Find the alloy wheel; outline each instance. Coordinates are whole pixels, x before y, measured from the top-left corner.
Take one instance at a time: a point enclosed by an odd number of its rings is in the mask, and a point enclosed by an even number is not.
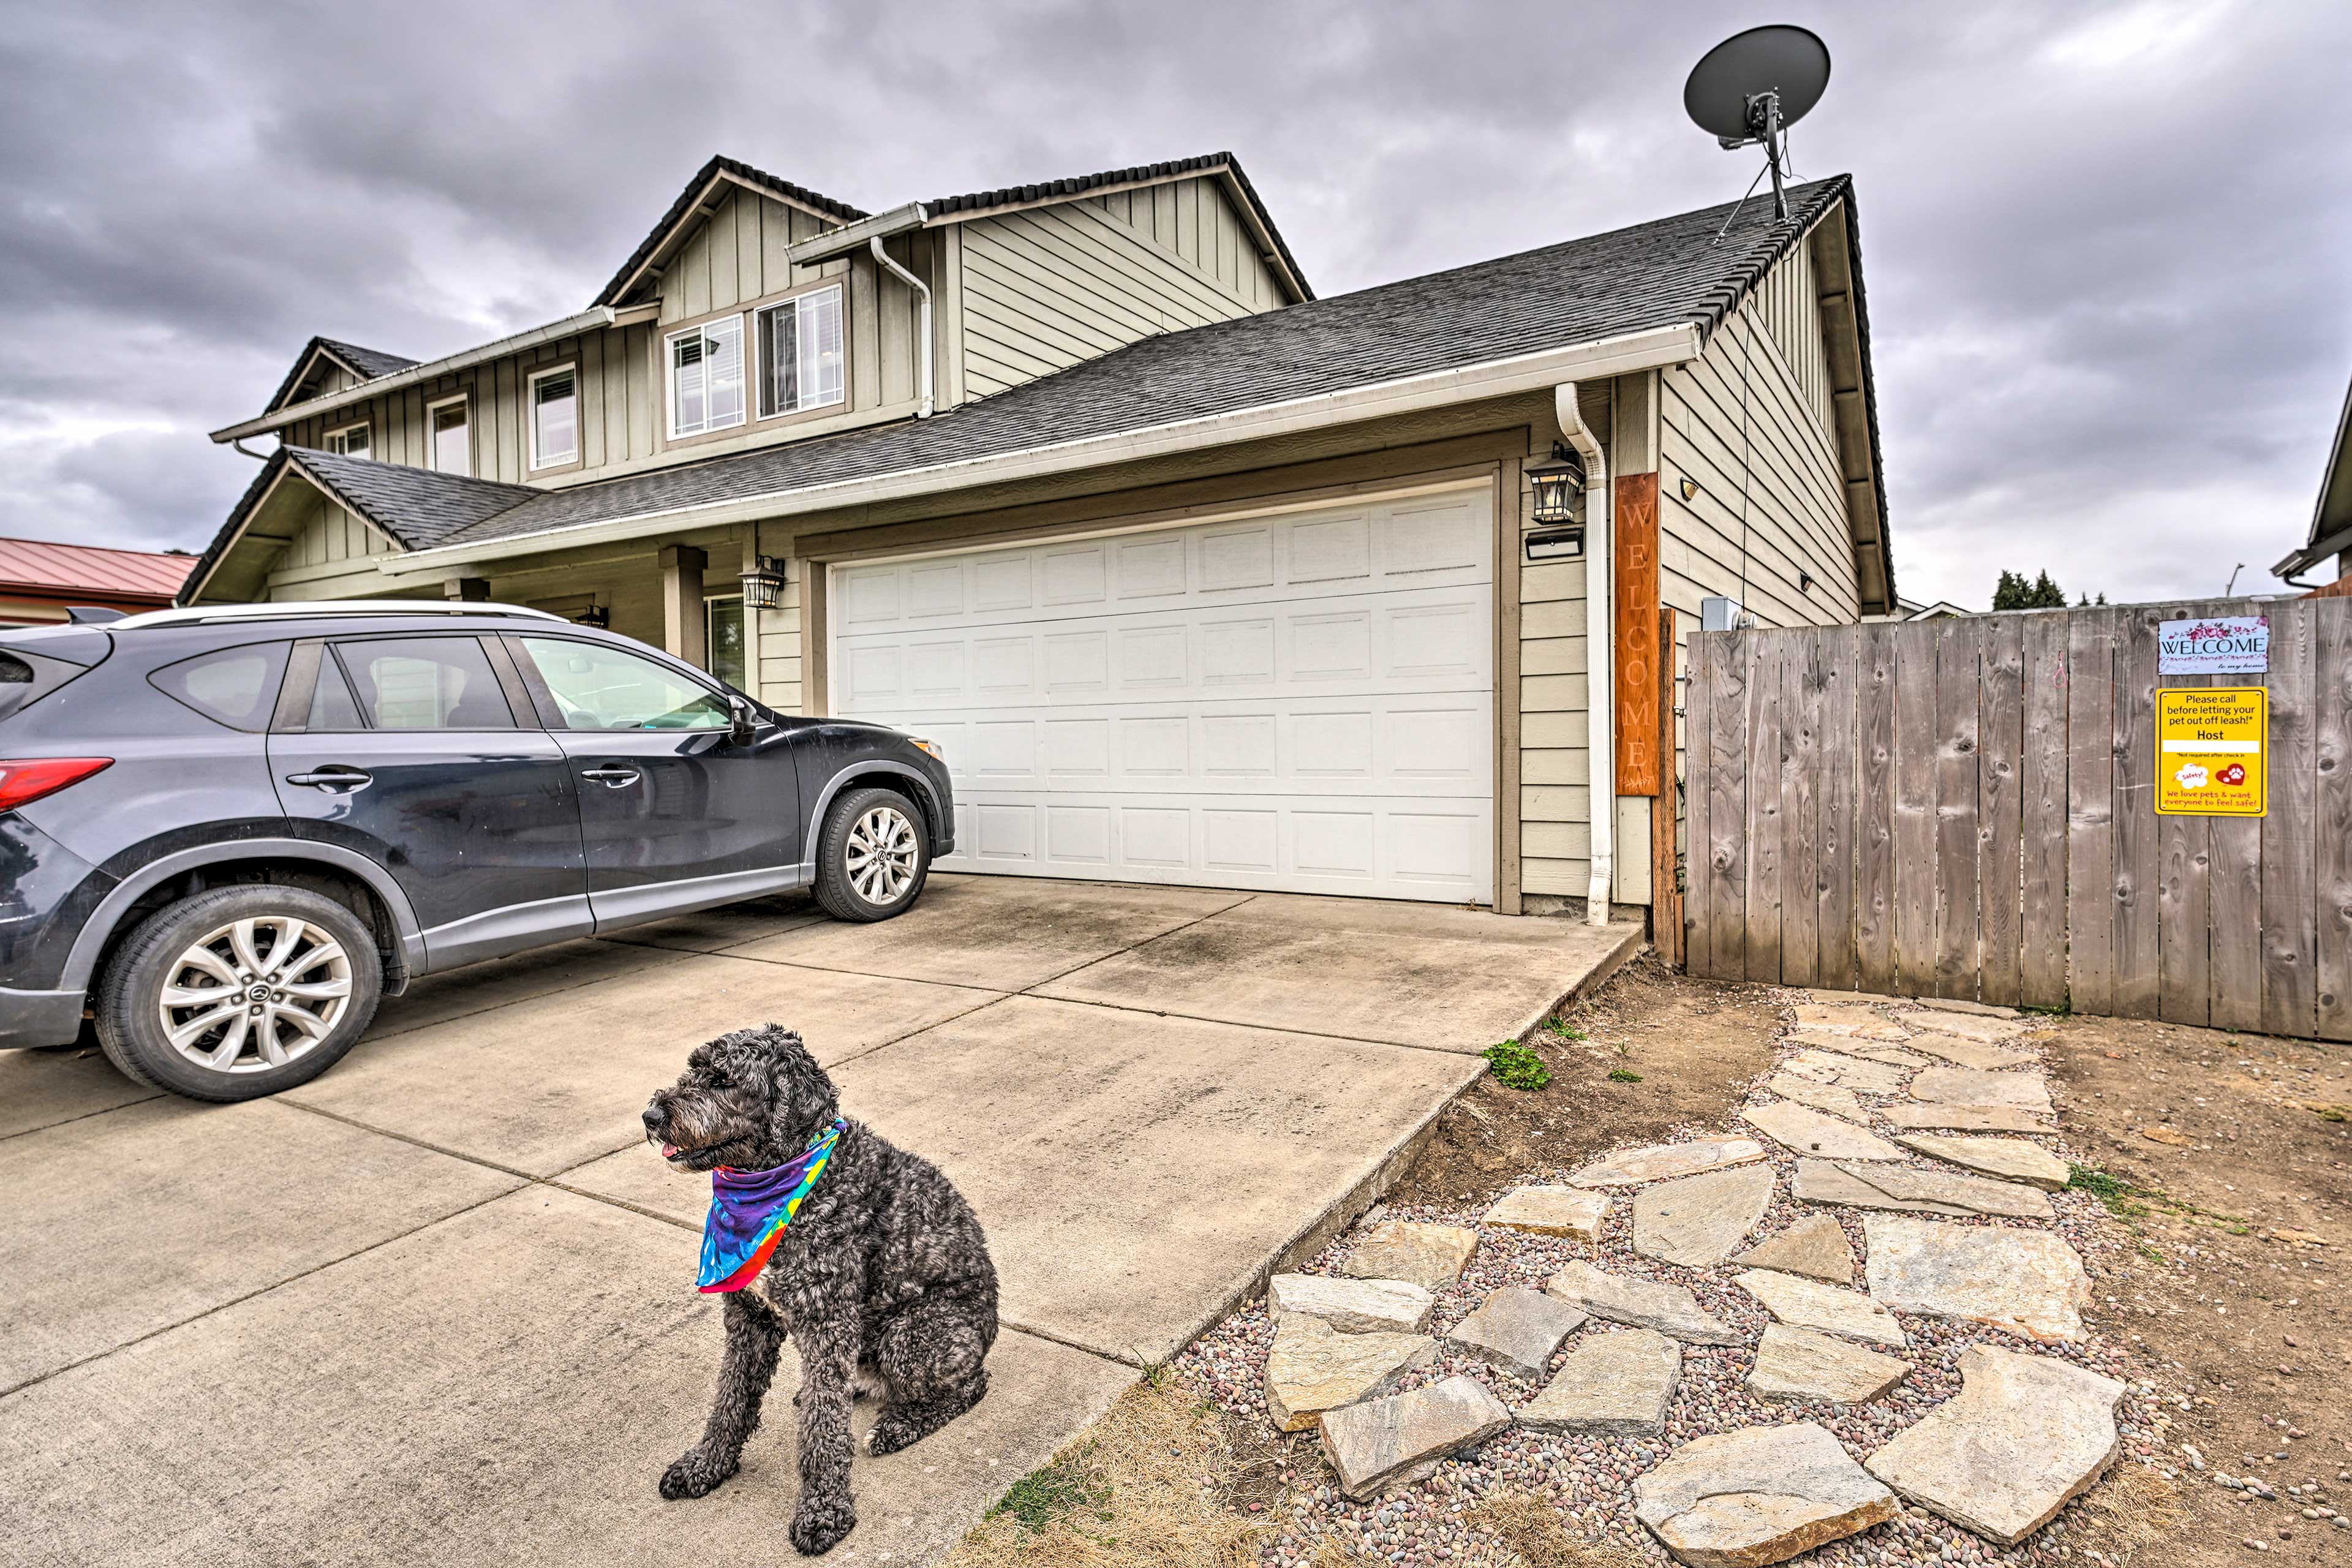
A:
[[[158,1005],[164,1036],[182,1058],[210,1070],[235,1074],[262,1072],[284,1067],[317,1047],[332,1032],[350,1005],[354,984],[351,959],[332,932],[296,915],[243,918],[218,927],[184,950],[165,972]]]
[[[846,878],[852,889],[871,905],[888,906],[904,898],[915,880],[919,842],[913,824],[896,806],[876,805],[859,816],[848,836],[845,853]]]

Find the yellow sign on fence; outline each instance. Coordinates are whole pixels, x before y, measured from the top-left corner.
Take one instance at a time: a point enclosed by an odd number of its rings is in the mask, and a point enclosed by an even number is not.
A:
[[[2263,816],[2266,810],[2267,690],[2259,687],[2160,689],[2156,693],[2158,744],[2156,808],[2159,814]]]

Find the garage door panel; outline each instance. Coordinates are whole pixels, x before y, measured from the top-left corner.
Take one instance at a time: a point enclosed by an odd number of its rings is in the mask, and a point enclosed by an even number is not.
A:
[[[958,789],[958,851],[941,868],[1478,901],[1492,897],[1493,724],[1491,516],[1483,492],[1366,501],[1286,515],[835,569],[835,710],[899,725],[941,744]]]

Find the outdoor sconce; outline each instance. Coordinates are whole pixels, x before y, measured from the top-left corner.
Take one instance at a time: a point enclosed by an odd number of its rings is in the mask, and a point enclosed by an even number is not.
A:
[[[581,608],[569,618],[575,624],[600,629],[609,629],[611,612],[608,606],[593,604]]]
[[[1685,477],[1679,479],[1679,488],[1682,498],[1685,502],[1694,501],[1699,492],[1700,487],[1695,479]]]
[[[1533,491],[1533,520],[1540,528],[1575,522],[1586,479],[1584,468],[1578,457],[1563,445],[1555,442],[1550,459],[1528,466],[1524,471]]]
[[[1530,562],[1580,559],[1583,555],[1584,528],[1580,523],[1533,531],[1523,535],[1526,559]]]
[[[785,563],[772,556],[757,556],[751,567],[740,574],[740,580],[746,607],[750,609],[774,609],[782,606],[783,591],[788,580]]]

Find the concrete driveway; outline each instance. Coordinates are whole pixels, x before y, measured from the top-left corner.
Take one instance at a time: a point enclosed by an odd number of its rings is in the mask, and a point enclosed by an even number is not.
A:
[[[856,1467],[861,1526],[832,1561],[906,1564],[935,1557],[998,1495],[1104,1407],[1141,1361],[1164,1357],[1377,1196],[1444,1101],[1483,1068],[1475,1052],[1537,1023],[1560,997],[1633,952],[1639,931],[1427,906],[1129,886],[939,876],[916,910],[878,927],[835,924],[801,900],[741,905],[427,980],[385,1005],[369,1039],[319,1082],[267,1102],[209,1108],[135,1089],[94,1055],[0,1053],[0,1492],[11,1504],[0,1560],[14,1563],[507,1563],[781,1560],[795,1483],[788,1388],[779,1387],[739,1479],[701,1502],[661,1503],[653,1480],[699,1434],[719,1350],[719,1306],[692,1289],[705,1184],[668,1172],[639,1142],[636,1113],[695,1042],[770,1018],[800,1030],[841,1084],[846,1110],[940,1164],[971,1199],[992,1239],[1006,1322],[985,1404],[922,1446]]]

